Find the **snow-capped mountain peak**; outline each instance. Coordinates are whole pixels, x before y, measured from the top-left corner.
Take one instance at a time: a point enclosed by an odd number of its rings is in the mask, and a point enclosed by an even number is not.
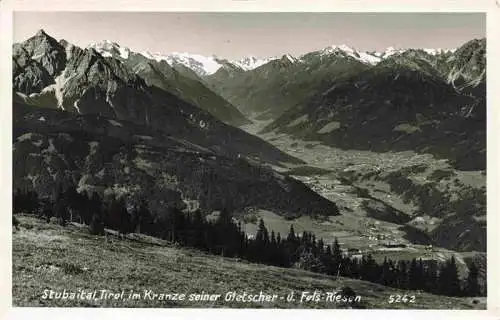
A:
[[[297,60],[298,59],[294,57],[289,54],[286,54],[282,57],[284,58],[291,62],[291,63],[295,63]]]
[[[210,75],[218,71],[224,65],[224,59],[222,59],[214,55],[210,56],[205,56],[197,54],[175,52],[167,54],[153,53],[145,51],[140,53],[145,57],[159,61],[163,60],[172,65],[180,64],[191,69],[201,76]],[[225,60],[226,61],[246,71],[252,70],[277,58],[264,58],[264,59],[253,56],[248,56],[238,60]]]
[[[389,57],[393,55],[402,53],[407,50],[403,49],[397,49],[391,46],[387,48],[386,49],[384,52],[378,54],[380,58],[385,58]]]
[[[359,61],[367,64],[374,65],[378,63],[382,60],[397,54],[405,53],[408,49],[395,48],[391,46],[380,52],[375,51],[371,52],[359,51],[354,48],[350,47],[346,45],[334,45],[323,49],[319,51],[320,56],[321,55],[340,54],[347,57],[348,56],[358,60]],[[421,49],[429,54],[434,55],[441,54],[447,52],[453,52],[453,49],[439,49]]]
[[[163,57],[161,54],[157,53],[152,53],[148,51],[144,51],[140,52],[140,54],[149,59],[158,61],[158,62],[162,60],[166,60],[166,57]]]
[[[101,41],[90,43],[89,46],[95,49],[108,50],[113,50],[111,49],[116,48],[120,47],[120,45],[110,40],[101,40]]]
[[[321,55],[339,54],[339,53],[349,57],[351,57],[361,62],[373,65],[380,62],[380,57],[370,53],[358,51],[354,48],[348,46],[344,44],[340,45],[335,45],[322,49],[320,52]]]
[[[340,44],[342,45],[337,45],[331,46],[332,50],[339,51],[339,50],[347,53],[354,54],[357,52],[356,49],[355,49],[344,44]]]
[[[170,66],[182,65],[190,69],[200,76],[205,76],[213,74],[226,64],[229,63],[245,71],[253,70],[273,60],[281,59],[292,64],[302,61],[305,54],[297,58],[289,54],[285,54],[280,57],[259,58],[254,56],[248,56],[238,60],[231,60],[219,59],[216,55],[208,56],[183,52],[174,52],[166,54],[158,53],[152,53],[148,51],[143,51],[139,53],[149,59],[167,62]],[[395,48],[391,46],[380,52],[373,52],[359,51],[354,48],[344,44],[327,47],[314,53],[323,56],[335,55],[352,58],[369,65],[375,65],[381,61],[391,56],[405,52],[408,49]],[[93,48],[104,57],[120,57],[127,60],[132,51],[129,49],[109,40],[103,40],[90,44],[87,48]],[[422,50],[431,55],[436,55],[448,52],[454,52],[454,49],[430,49],[426,48]]]
[[[185,53],[174,52],[165,56],[165,59],[170,65],[181,64],[191,69],[200,75],[209,75],[214,73],[223,66],[218,61],[217,57],[213,56],[209,56],[209,57],[197,54]]]
[[[249,57],[244,57],[243,59],[236,61],[229,61],[233,64],[237,66],[246,71],[252,70],[265,64],[272,60],[277,59],[275,58],[265,58],[263,59],[252,56],[247,56]]]
[[[331,46],[330,46],[319,51],[322,55],[326,55],[334,53],[343,52],[349,54],[353,54],[355,51],[356,50],[346,45],[333,45]]]
[[[121,47],[120,45],[115,42],[108,40],[103,40],[98,42],[92,43],[87,47],[89,48],[93,48],[98,52],[104,57],[112,57],[113,53],[117,53],[121,58],[126,59],[127,59],[130,53],[130,49],[125,47]]]
[[[452,53],[457,49],[446,49],[438,48],[436,49],[428,48],[421,49],[431,55],[435,55],[447,53]]]
[[[214,55],[210,56],[206,56],[198,54],[194,54],[185,52],[174,52],[166,54],[158,53],[154,53],[147,51],[143,51],[139,53],[149,59],[160,61],[166,61],[170,66],[178,65],[182,65],[192,70],[200,76],[211,75],[220,69],[223,65],[222,59],[220,59]],[[115,42],[108,40],[104,40],[92,43],[88,45],[88,48],[93,48],[103,56],[106,57],[110,57],[118,55],[123,59],[127,59],[131,53],[130,49],[121,46]],[[254,69],[274,59],[273,58],[263,59],[252,56],[249,56],[237,61],[228,61],[246,71]]]

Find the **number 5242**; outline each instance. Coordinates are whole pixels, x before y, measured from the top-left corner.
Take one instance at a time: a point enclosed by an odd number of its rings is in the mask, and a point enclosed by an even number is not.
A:
[[[413,294],[412,296],[406,295],[390,295],[388,301],[390,304],[395,303],[414,303],[416,298]]]

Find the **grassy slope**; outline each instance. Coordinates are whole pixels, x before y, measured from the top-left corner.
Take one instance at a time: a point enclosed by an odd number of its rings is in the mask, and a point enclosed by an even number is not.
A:
[[[156,292],[197,293],[202,292],[224,294],[229,291],[256,293],[260,291],[286,296],[293,289],[299,296],[302,291],[335,291],[346,285],[352,287],[362,298],[362,303],[368,308],[425,308],[442,309],[485,308],[484,304],[471,304],[471,298],[451,298],[415,292],[406,293],[417,296],[415,304],[387,304],[388,295],[404,292],[363,281],[341,278],[336,280],[332,277],[294,269],[285,269],[241,262],[233,259],[207,255],[194,250],[176,248],[156,239],[138,235],[121,241],[111,236],[103,237],[90,235],[81,226],[71,225],[65,228],[27,216],[19,216],[21,229],[13,231],[13,306],[61,306],[142,307],[215,307],[334,308],[342,306],[334,303],[288,303],[282,300],[271,304],[227,303],[222,300],[215,302],[183,302],[116,300],[84,301],[44,300],[40,298],[44,289],[75,291],[79,289],[97,290],[106,289],[118,291],[127,290],[143,291],[150,288]]]

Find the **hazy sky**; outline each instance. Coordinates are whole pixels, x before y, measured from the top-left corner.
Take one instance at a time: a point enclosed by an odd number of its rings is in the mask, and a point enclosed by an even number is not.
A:
[[[135,51],[144,51],[167,53],[172,52],[187,52],[208,55],[214,54],[224,58],[234,59],[249,55],[261,57],[274,56],[287,53],[297,55],[332,45],[346,44],[361,50],[383,50],[390,46],[397,48],[454,48],[473,38],[485,37],[485,15],[481,13],[285,13],[216,13],[132,12],[14,12],[14,41],[19,42],[28,38],[41,28],[57,39],[63,38],[76,45],[84,47],[90,43],[105,39],[114,41]]]

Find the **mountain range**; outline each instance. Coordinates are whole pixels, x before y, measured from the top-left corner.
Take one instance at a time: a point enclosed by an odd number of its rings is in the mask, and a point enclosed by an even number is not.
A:
[[[166,54],[158,53],[152,53],[148,51],[136,52],[147,58],[158,61],[166,61],[170,66],[178,65],[182,65],[193,71],[199,76],[206,76],[214,74],[220,69],[230,65],[245,71],[253,70],[273,60],[278,60],[282,56],[273,56],[262,58],[251,56],[244,57],[239,60],[231,60],[216,56],[206,56],[199,54],[174,52]],[[353,58],[365,63],[373,65],[392,55],[402,53],[410,49],[396,49],[390,46],[384,51],[379,52],[375,51],[360,51],[346,45],[333,45],[317,51],[323,55],[328,55],[334,53],[342,53]],[[113,56],[117,53],[124,59],[128,58],[129,54],[133,52],[128,47],[122,47],[113,41],[107,40],[103,40],[89,44],[89,48],[94,48],[105,56]],[[454,52],[457,49],[421,49],[425,52],[432,55]],[[307,53],[296,57],[289,54],[284,54],[293,60],[300,62]]]
[[[296,105],[303,105],[315,95],[328,90],[336,80],[350,74],[357,74],[389,60],[395,56],[411,55],[416,50],[410,49],[395,49],[391,47],[383,52],[362,52],[345,45],[332,46],[295,57],[288,55],[284,55],[248,72],[239,72],[235,69],[228,73],[228,68],[220,68],[217,72],[203,77],[212,89],[239,107],[242,112],[248,116],[260,120],[270,120],[274,119]],[[419,53],[432,63],[443,60],[445,56],[452,54],[456,50],[428,49],[419,49]]]
[[[170,203],[194,202],[205,211],[225,205],[234,209],[253,206],[281,211],[285,214],[339,214],[335,204],[316,194],[300,182],[273,172],[265,163],[302,163],[264,141],[217,119],[208,112],[156,86],[151,86],[133,69],[137,64],[128,64],[113,56],[99,53],[95,48],[79,48],[63,40],[57,41],[42,31],[22,43],[13,46],[14,127],[14,188],[34,188],[43,196],[57,183],[77,185],[82,190],[104,193],[125,191],[128,195],[137,199],[149,196],[150,205],[156,209],[155,201],[174,199]],[[127,58],[134,58],[134,53],[126,53]]]
[[[419,153],[428,153],[448,161],[458,171],[486,170],[486,39],[473,40],[454,50],[428,49],[388,49],[383,52],[363,52],[344,45],[325,48],[295,57],[289,54],[263,59],[249,57],[236,61],[193,54],[136,52],[111,41],[97,42],[82,49],[64,40],[57,40],[41,30],[32,37],[13,46],[14,188],[34,188],[43,197],[59,183],[78,186],[78,190],[96,191],[102,194],[126,195],[134,200],[147,198],[151,209],[161,212],[165,204],[191,210],[199,207],[206,213],[225,207],[240,211],[252,208],[268,210],[290,218],[301,216],[334,216],[340,214],[337,204],[313,191],[305,184],[280,170],[304,165],[305,161],[288,154],[261,138],[267,133],[286,134],[293,139],[317,142],[344,150],[366,150],[379,153],[409,150]],[[484,250],[482,221],[464,238],[475,244],[466,247]],[[446,218],[459,235],[471,222],[467,219],[456,220],[451,216]],[[456,245],[440,231],[434,238],[456,249]],[[242,129],[267,123],[256,136]],[[437,230],[444,230],[446,226],[441,224]]]
[[[227,123],[237,126],[251,122],[240,113],[236,107],[206,87],[203,82],[194,71],[175,60],[133,52],[126,48],[121,47],[113,42],[107,41],[88,46],[90,50],[94,49],[104,57],[117,59],[145,81],[147,85],[157,87],[173,94],[183,100],[193,105],[206,110],[221,120]]]
[[[82,49],[63,40],[58,41],[41,31],[33,37],[20,44],[14,44],[13,61],[13,88],[15,92],[15,100],[25,104],[58,109],[79,114],[96,114],[101,116],[134,122],[161,130],[173,135],[177,134],[184,138],[190,137],[206,148],[218,150],[227,154],[253,154],[263,159],[270,156],[267,161],[272,162],[294,160],[267,143],[232,126],[227,125],[202,108],[193,105],[170,92],[156,86],[151,86],[146,83],[155,81],[150,78],[144,79],[131,67],[118,59],[103,56],[93,48]],[[224,110],[227,105],[220,105],[220,109]],[[233,141],[239,141],[232,146],[228,147]],[[174,80],[164,78],[165,82]],[[202,86],[202,92],[208,90]],[[136,69],[138,64],[131,64]]]
[[[486,103],[485,51],[486,41],[482,39],[468,42],[454,52],[444,52],[432,55],[423,50],[409,50],[392,55],[371,67],[362,66],[357,71],[350,67],[344,75],[337,72],[337,77],[329,77],[326,85],[315,84],[315,88],[322,88],[298,104],[287,104],[281,106],[285,111],[263,130],[266,132],[274,130],[289,133],[305,139],[320,140],[328,144],[347,149],[359,148],[382,152],[393,150],[415,150],[431,153],[451,160],[462,169],[485,169]],[[349,57],[342,56],[344,66],[350,62]],[[260,82],[263,88],[271,85]],[[292,85],[297,85],[300,81],[295,80]]]

